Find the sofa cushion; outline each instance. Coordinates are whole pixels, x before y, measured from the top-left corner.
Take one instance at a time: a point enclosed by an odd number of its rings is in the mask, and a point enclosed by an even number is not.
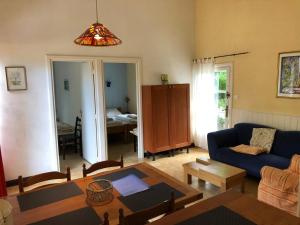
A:
[[[260,171],[263,166],[265,166],[265,164],[262,160],[258,160],[258,156],[239,153],[233,151],[229,148],[219,148],[216,155],[216,160],[217,160],[224,163],[235,166],[239,168],[245,169],[249,175],[254,176],[260,178]]]
[[[290,163],[290,159],[287,159],[287,158],[272,154],[262,154],[257,156],[258,158],[258,160],[263,161],[265,164],[266,165],[274,167],[281,169],[287,169],[289,167]]]
[[[218,149],[216,156],[216,160],[217,160],[224,163],[235,166],[246,170],[249,175],[254,176],[260,178],[260,170],[261,170],[263,166],[272,166],[283,169],[289,168],[288,167],[290,163],[290,160],[283,157],[278,156],[270,154],[262,154],[257,156],[239,153],[233,151],[229,148],[225,147],[226,148],[222,148]]]
[[[261,147],[251,146],[242,144],[234,147],[231,147],[230,149],[236,152],[242,153],[245,154],[256,155],[266,152],[266,149],[265,149]]]
[[[271,152],[272,154],[291,159],[294,154],[300,154],[300,132],[298,131],[277,131]]]
[[[250,140],[252,136],[253,128],[270,128],[268,127],[263,125],[248,123],[239,123],[235,125],[234,128],[237,129],[238,138],[239,144],[243,144],[248,145],[250,144]]]

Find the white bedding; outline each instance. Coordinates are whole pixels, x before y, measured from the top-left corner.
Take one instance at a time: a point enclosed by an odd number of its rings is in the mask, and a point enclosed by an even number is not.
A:
[[[137,122],[137,115],[135,114],[122,114],[118,109],[114,108],[111,108],[107,109],[107,125],[110,126],[116,126],[129,123],[132,124],[136,124]]]

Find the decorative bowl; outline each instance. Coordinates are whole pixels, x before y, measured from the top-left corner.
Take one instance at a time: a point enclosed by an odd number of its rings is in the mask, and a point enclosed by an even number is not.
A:
[[[88,184],[86,190],[87,198],[86,200],[88,204],[93,205],[103,205],[108,203],[112,201],[113,199],[113,187],[111,181],[103,179],[98,179]]]

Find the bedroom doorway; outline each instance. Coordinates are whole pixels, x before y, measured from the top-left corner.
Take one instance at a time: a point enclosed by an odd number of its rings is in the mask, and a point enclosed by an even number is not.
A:
[[[52,80],[53,105],[55,137],[57,149],[56,152],[58,160],[58,165],[60,169],[64,171],[67,166],[71,167],[71,172],[77,174],[84,163],[88,165],[98,161],[98,148],[96,114],[97,110],[96,105],[95,92],[96,88],[95,83],[95,75],[93,67],[94,60],[87,60],[73,59],[66,57],[59,58],[53,57],[53,60],[49,60],[50,64]]]
[[[139,125],[138,116],[138,102],[137,67],[136,63],[118,62],[111,62],[105,61],[103,64],[103,72],[105,100],[105,114],[106,128],[107,158],[113,160],[118,160],[122,154],[125,161],[128,162],[133,162],[137,160],[138,156],[138,134],[137,130]]]

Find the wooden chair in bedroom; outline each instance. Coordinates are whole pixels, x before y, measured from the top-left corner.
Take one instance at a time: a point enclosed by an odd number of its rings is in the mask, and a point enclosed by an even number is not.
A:
[[[103,161],[93,164],[88,168],[87,169],[85,164],[83,164],[83,168],[82,173],[83,171],[83,177],[85,177],[89,174],[101,169],[113,167],[118,167],[123,168],[124,166],[123,156],[121,154],[120,161],[110,160]]]
[[[21,176],[18,177],[18,181],[19,191],[20,193],[24,193],[25,192],[24,189],[25,187],[29,187],[36,184],[47,181],[62,179],[67,179],[65,180],[70,181],[71,179],[71,174],[69,166],[66,173],[56,172],[58,171],[44,173],[36,175],[30,177],[24,178]],[[57,184],[57,182],[55,183],[48,184],[44,185],[41,185],[32,189],[31,190],[53,185]]]
[[[77,117],[79,116],[76,117],[74,133],[72,135],[68,135],[66,138],[65,136],[61,144],[62,146],[62,150],[63,158],[65,161],[65,157],[67,149],[68,148],[72,147],[76,152],[80,151],[79,152],[82,157],[82,129],[81,118]]]

